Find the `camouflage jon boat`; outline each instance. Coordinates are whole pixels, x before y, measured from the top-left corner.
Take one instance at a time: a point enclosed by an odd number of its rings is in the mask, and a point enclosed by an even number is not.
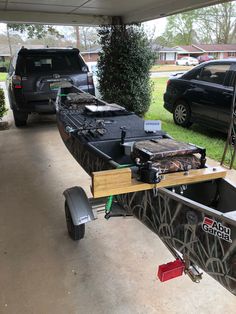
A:
[[[117,207],[122,208],[124,214],[134,215],[145,225],[158,235],[173,255],[184,263],[186,273],[195,281],[200,281],[202,269],[232,293],[236,295],[236,187],[224,178],[217,178],[195,183],[173,184],[169,187],[132,192],[117,195],[113,200],[110,217]],[[60,88],[56,103],[58,129],[67,148],[77,161],[91,177],[93,172],[130,166],[133,178],[150,183],[160,179],[167,174],[178,172],[186,174],[197,169],[205,169],[205,150],[192,144],[187,144],[175,141],[163,131],[149,132],[144,131],[144,121],[133,113],[128,112],[123,108],[114,104],[108,104],[84,93],[72,86]],[[69,234],[74,240],[83,238],[85,223],[94,219],[93,208],[80,187],[74,187],[64,192],[66,199],[66,215]],[[131,150],[126,151],[127,147]]]

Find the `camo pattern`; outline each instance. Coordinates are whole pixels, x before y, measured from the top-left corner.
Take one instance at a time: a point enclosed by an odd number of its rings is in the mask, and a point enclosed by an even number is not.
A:
[[[202,224],[205,216],[219,221],[219,217],[215,217],[213,212],[210,214],[203,211],[196,210],[192,204],[187,205],[179,199],[176,200],[173,196],[175,193],[165,189],[159,189],[157,197],[152,190],[126,194],[117,196],[118,202],[126,209],[127,213],[134,215],[150,229],[159,236],[162,241],[171,249],[175,249],[186,257],[194,264],[198,266],[216,280],[233,294],[236,295],[236,227],[225,224],[232,230],[232,244],[224,240],[203,231]]]
[[[163,159],[158,160],[160,161],[153,162],[153,167],[159,168],[161,173],[169,173],[173,172],[186,171],[192,169],[197,169],[201,168],[201,163],[199,159],[195,156],[194,155],[191,155],[187,156],[180,156],[170,157]]]
[[[188,155],[200,152],[200,149],[193,145],[180,142],[170,139],[165,138],[163,139],[139,141],[134,143],[132,157],[133,159],[140,158],[141,162],[145,162],[149,160],[152,161],[158,161],[163,158],[175,156],[179,156]]]
[[[92,172],[105,170],[112,169],[111,165],[103,158],[97,155],[92,151],[88,149],[87,145],[79,141],[74,137],[65,132],[63,124],[62,125],[59,121],[58,124],[58,128],[61,136],[66,146],[72,155],[76,160],[90,176]]]
[[[233,294],[236,295],[236,226],[228,224],[227,227],[231,228],[232,234],[232,243],[227,242],[202,230],[202,224],[205,215],[210,218],[217,220],[213,211],[206,213],[206,209],[198,210],[194,204],[186,204],[180,197],[176,199],[177,194],[164,189],[159,189],[157,195],[151,190],[125,194],[115,197],[128,214],[132,214],[160,237],[170,250],[176,250],[187,257],[190,261],[198,266],[220,283]],[[112,168],[109,162],[88,148],[88,145],[69,135],[65,132],[63,124],[58,121],[58,128],[64,142],[68,149],[77,161],[85,170],[90,176],[93,171],[99,171]],[[172,160],[167,158],[163,161],[163,169],[181,169],[190,164],[199,167],[199,161],[191,156],[192,160],[179,161],[180,157],[185,158],[185,156],[180,156]],[[173,165],[174,161],[179,162],[178,166]]]
[[[82,94],[74,93],[68,93],[66,97],[66,102],[70,104],[76,104],[83,105],[88,103],[91,104],[96,104],[96,99],[91,95],[86,93]]]

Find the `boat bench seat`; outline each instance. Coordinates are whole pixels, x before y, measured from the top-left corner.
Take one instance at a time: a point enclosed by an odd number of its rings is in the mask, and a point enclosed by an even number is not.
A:
[[[175,172],[184,171],[192,169],[199,169],[205,167],[205,155],[204,160],[194,155],[198,153],[205,154],[205,150],[194,145],[181,142],[168,138],[162,138],[160,139],[155,139],[140,141],[135,142],[133,147],[132,158],[134,159],[139,158],[142,163],[144,162],[151,161],[154,167],[159,168],[161,173],[168,173]]]

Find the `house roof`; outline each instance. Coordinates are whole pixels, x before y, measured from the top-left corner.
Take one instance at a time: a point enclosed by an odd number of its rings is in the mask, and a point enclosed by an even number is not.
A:
[[[179,50],[177,51],[180,53],[196,53],[215,52],[236,52],[236,44],[193,44],[195,45],[184,46],[180,46],[174,47]]]
[[[174,48],[167,47],[160,45],[156,44],[152,44],[152,46],[151,46],[153,51],[158,52],[175,52],[179,51],[174,47]]]
[[[182,45],[184,46],[179,46],[175,47],[179,52],[192,53],[201,53],[202,51],[202,50],[193,45]]]
[[[85,51],[81,51],[81,54],[98,54],[101,50],[101,48],[100,47],[93,49],[89,49]]]
[[[232,51],[236,51],[236,44],[217,44],[211,45],[213,44],[198,44],[196,45],[192,45],[194,46],[198,48],[199,48],[205,52],[221,52]]]

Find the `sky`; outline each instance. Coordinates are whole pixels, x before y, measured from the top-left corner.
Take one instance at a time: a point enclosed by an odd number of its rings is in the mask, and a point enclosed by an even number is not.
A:
[[[147,27],[151,29],[155,29],[155,35],[158,36],[159,36],[164,32],[167,21],[167,18],[164,17],[164,18],[157,19],[149,21],[144,23],[145,27],[146,27],[147,24]]]
[[[147,31],[156,35],[154,36],[160,36],[164,31],[166,24],[166,18],[161,18],[159,19],[158,19],[146,22],[144,24],[145,29],[149,30]],[[4,23],[0,23],[0,33],[6,33],[6,24]],[[58,28],[64,29],[64,27],[60,27]]]

